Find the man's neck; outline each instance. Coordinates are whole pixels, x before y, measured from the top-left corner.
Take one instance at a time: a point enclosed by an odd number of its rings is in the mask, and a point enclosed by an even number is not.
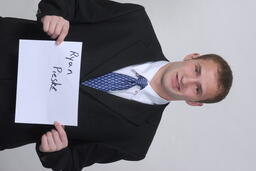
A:
[[[161,67],[153,77],[151,81],[150,80],[150,84],[154,91],[161,97],[169,101],[171,100],[171,99],[167,97],[165,92],[163,91],[164,89],[162,88],[163,84],[162,82],[163,76],[163,75],[166,69],[170,64],[170,63],[167,64]]]

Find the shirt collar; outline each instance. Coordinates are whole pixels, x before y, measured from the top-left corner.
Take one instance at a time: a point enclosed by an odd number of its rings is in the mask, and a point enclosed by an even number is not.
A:
[[[135,66],[134,68],[135,72],[136,72],[140,75],[145,76],[143,77],[147,78],[148,82],[150,82],[159,69],[170,62],[166,61],[158,61],[156,62],[148,62],[144,64],[141,64],[144,66]],[[156,93],[150,85],[149,83],[145,88],[140,91],[139,94],[143,93],[146,97],[147,95],[147,99],[150,99],[153,104],[165,104],[169,103],[169,101],[163,98]]]

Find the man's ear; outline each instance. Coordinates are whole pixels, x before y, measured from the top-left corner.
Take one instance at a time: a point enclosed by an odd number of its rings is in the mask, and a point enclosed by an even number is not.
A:
[[[200,56],[200,54],[198,53],[191,53],[193,54],[189,54],[185,56],[183,60],[185,61],[188,60],[194,59]]]
[[[203,103],[198,102],[186,101],[187,104],[193,106],[203,106]]]

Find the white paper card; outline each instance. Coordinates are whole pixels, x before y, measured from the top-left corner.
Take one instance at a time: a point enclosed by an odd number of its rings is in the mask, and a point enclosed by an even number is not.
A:
[[[22,123],[45,124],[52,124],[57,121],[64,125],[68,125],[77,126],[78,112],[78,100],[80,71],[82,47],[82,42],[68,42],[66,41],[59,45],[55,45],[55,41],[37,40],[19,40],[19,55],[18,72],[17,89],[16,104],[15,123]]]

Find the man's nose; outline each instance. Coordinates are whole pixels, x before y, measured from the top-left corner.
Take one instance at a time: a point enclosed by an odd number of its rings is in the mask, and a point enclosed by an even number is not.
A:
[[[198,78],[197,77],[187,76],[183,76],[181,80],[181,84],[184,86],[185,86],[197,83],[198,82]]]

